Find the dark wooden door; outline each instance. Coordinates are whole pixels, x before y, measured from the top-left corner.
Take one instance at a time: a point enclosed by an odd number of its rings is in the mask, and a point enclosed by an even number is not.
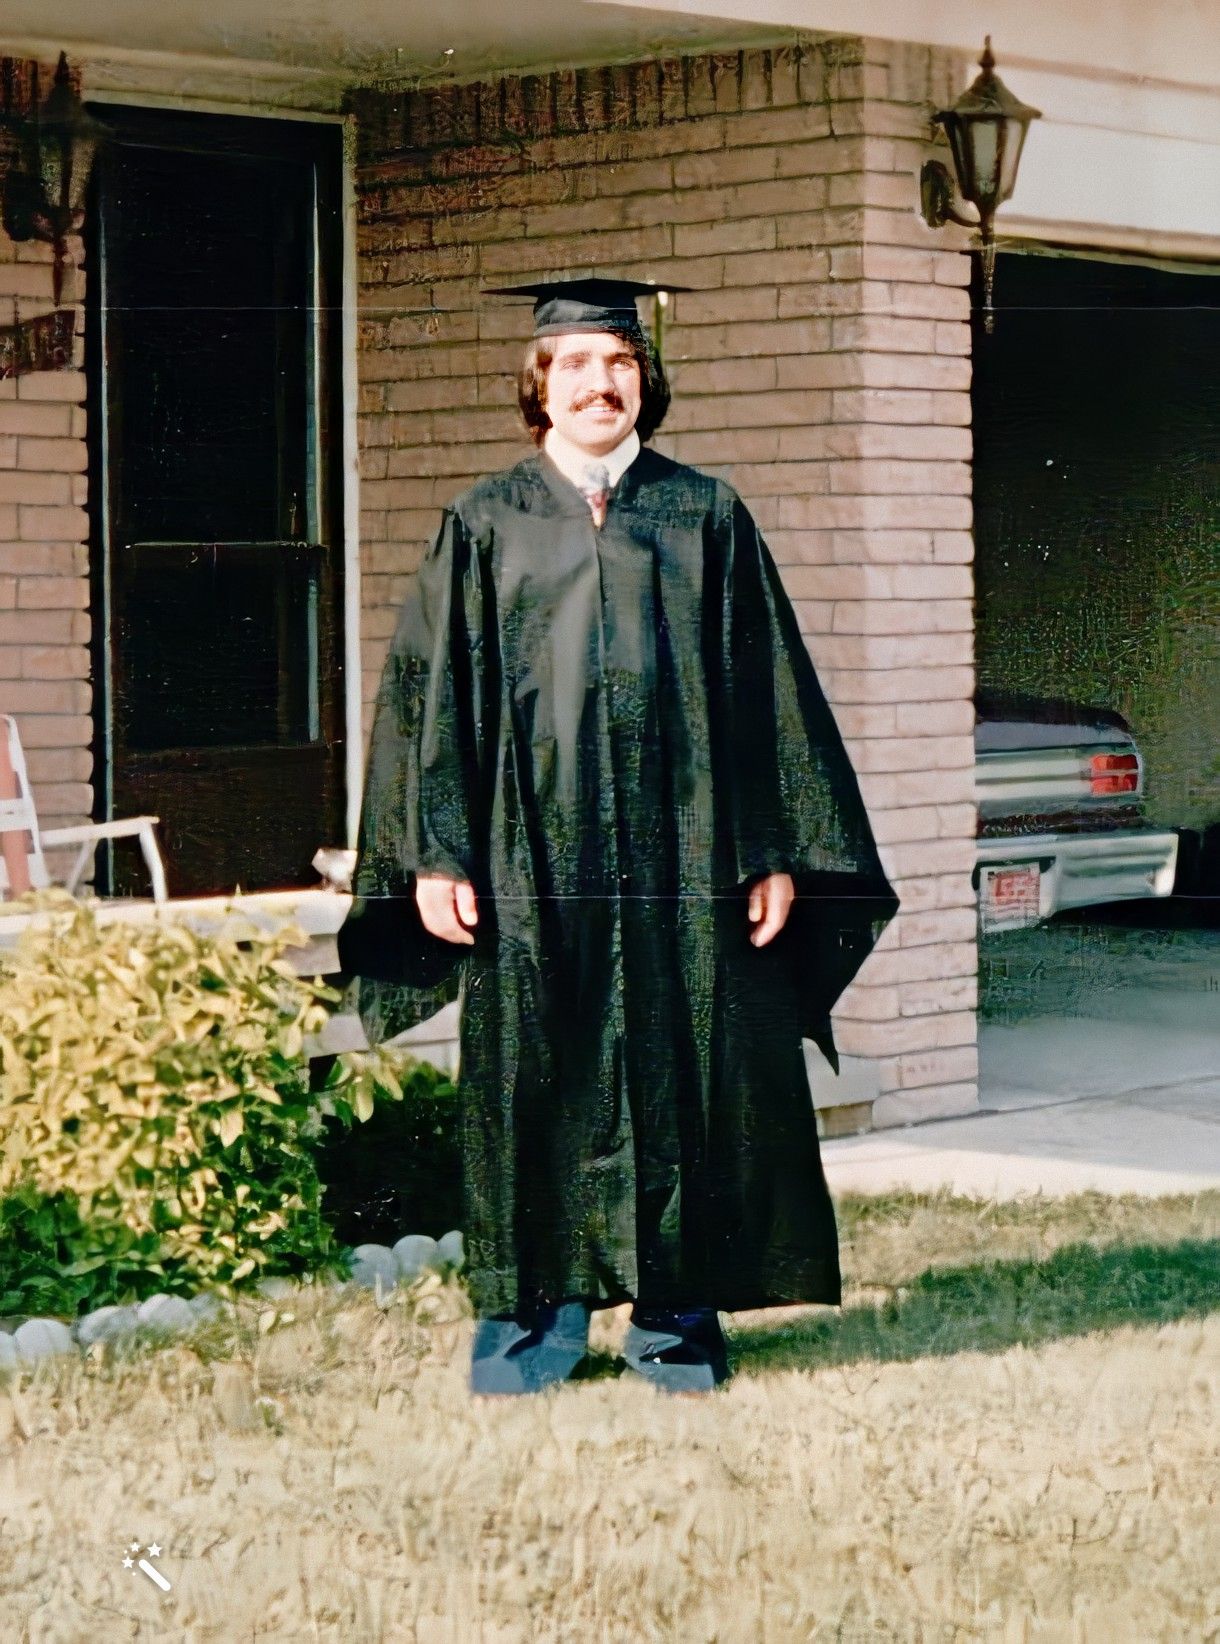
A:
[[[343,629],[340,371],[341,150],[338,131],[326,125],[106,108],[97,111],[114,133],[96,165],[88,246],[96,694],[99,816],[158,813],[171,894],[223,893],[317,882],[309,861],[320,843],[344,843]],[[125,894],[146,889],[138,855],[120,843],[98,868],[99,889]]]

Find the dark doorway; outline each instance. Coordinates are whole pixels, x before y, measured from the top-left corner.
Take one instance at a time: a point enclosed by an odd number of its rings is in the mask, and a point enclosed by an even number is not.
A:
[[[91,474],[94,513],[95,706],[100,816],[157,813],[172,895],[220,893],[314,883],[310,859],[319,845],[344,840],[342,478],[336,445],[340,419],[341,146],[338,130],[324,125],[105,107],[96,110],[113,132],[96,165],[88,229]],[[141,863],[120,843],[98,869],[98,890],[119,895],[145,891]]]

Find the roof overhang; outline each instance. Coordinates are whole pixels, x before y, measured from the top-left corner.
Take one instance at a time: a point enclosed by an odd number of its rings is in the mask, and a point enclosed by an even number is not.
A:
[[[106,0],[56,0],[52,36],[45,0],[6,0],[0,24],[0,52],[51,57],[63,48],[84,71],[86,88],[94,93],[153,92],[172,98],[207,98],[333,110],[353,83],[480,79],[498,72],[618,61],[775,41],[796,34],[840,34],[907,41],[976,54],[989,31],[1000,62],[1194,88],[1220,86],[1220,0],[1080,0],[1067,8],[1058,0],[991,0],[981,12],[975,0],[661,0],[530,0],[528,5],[506,9],[502,0],[344,0],[177,0]]]
[[[502,0],[451,0],[445,7],[423,0],[258,0],[109,0],[103,9],[93,0],[56,0],[52,36],[45,0],[6,0],[0,22],[0,53],[54,59],[62,48],[82,69],[87,93],[148,90],[168,96],[230,98],[320,109],[337,107],[349,86],[382,81],[410,84],[445,79],[471,81],[505,71],[633,60],[772,40],[792,33],[790,26],[754,25],[734,17],[702,17],[681,7],[592,4],[587,0],[537,0],[509,9]]]
[[[742,25],[855,35],[939,46],[977,55],[988,32],[1001,65],[1033,64],[1108,77],[1125,77],[1198,87],[1220,87],[1220,4],[1215,0],[1081,0],[1066,6],[1059,0],[990,0],[982,7],[974,0],[666,0],[669,11],[703,19],[737,20]],[[650,12],[650,0],[614,0],[613,10],[634,7]]]

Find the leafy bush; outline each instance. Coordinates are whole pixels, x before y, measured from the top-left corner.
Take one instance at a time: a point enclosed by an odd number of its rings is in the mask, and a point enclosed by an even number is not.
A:
[[[237,936],[202,937],[178,922],[99,926],[93,906],[53,890],[26,899],[39,916],[14,953],[0,956],[0,1291],[33,1295],[54,1254],[64,1260],[62,1300],[74,1305],[241,1284],[267,1274],[299,1275],[335,1266],[340,1252],[320,1209],[321,1189],[315,1161],[324,1115],[368,1119],[377,1094],[401,1096],[389,1059],[377,1051],[337,1059],[321,1091],[310,1092],[306,1037],[322,1028],[336,991],[297,976],[280,954],[304,935],[293,927],[271,935],[249,926]]]
[[[0,1200],[0,1316],[78,1311],[82,1304],[102,1305],[117,1298],[105,1293],[105,1283],[98,1270],[74,1271],[88,1245],[89,1231],[81,1221],[78,1208],[69,1197],[42,1195],[28,1186],[17,1189]]]

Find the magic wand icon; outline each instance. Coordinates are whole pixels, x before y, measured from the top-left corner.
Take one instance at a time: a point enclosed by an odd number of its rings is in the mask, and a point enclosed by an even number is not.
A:
[[[124,1568],[130,1569],[137,1568],[165,1593],[171,1591],[171,1584],[149,1560],[141,1556],[137,1559],[132,1556],[140,1553],[141,1547],[138,1542],[133,1542],[129,1546],[122,1561]],[[152,1543],[146,1549],[150,1559],[160,1557],[161,1549],[159,1544]]]

